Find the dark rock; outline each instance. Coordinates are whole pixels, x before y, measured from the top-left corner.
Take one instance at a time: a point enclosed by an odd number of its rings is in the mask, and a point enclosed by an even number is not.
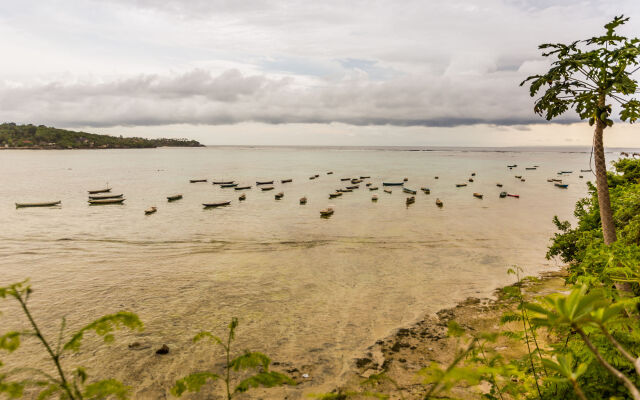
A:
[[[168,354],[170,350],[169,351],[169,347],[165,344],[162,344],[164,345],[156,351],[156,354],[163,355]]]
[[[369,358],[358,358],[355,360],[357,368],[362,368],[366,366],[372,362],[373,361]]]

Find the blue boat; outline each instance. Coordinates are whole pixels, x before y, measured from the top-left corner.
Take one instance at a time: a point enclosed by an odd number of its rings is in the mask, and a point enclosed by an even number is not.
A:
[[[566,188],[564,189],[568,188],[569,185],[567,184],[555,183],[555,186],[561,188]]]
[[[415,195],[417,192],[414,190],[409,189],[407,188],[403,188],[403,192]]]
[[[403,186],[404,184],[404,182],[383,182],[383,186]]]

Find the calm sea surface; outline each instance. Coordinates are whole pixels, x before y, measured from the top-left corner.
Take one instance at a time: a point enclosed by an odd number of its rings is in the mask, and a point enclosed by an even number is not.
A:
[[[117,377],[134,388],[134,398],[163,398],[176,379],[212,364],[221,353],[190,342],[194,334],[205,328],[222,334],[232,316],[239,317],[238,348],[262,351],[309,374],[313,381],[287,391],[291,398],[328,388],[377,340],[423,316],[471,296],[488,297],[494,288],[512,281],[505,270],[516,263],[530,275],[559,266],[543,257],[553,231],[552,216],[571,219],[575,201],[586,194],[586,181],[594,177],[579,170],[589,168],[589,152],[535,151],[403,151],[384,149],[269,148],[209,147],[90,151],[0,151],[0,286],[30,277],[35,290],[31,304],[46,333],[56,338],[59,321],[65,315],[72,329],[111,311],[128,310],[137,313],[146,325],[144,333],[119,332],[113,345],[103,346],[89,336],[82,351],[65,359],[69,366],[86,365],[92,377]],[[87,206],[87,191],[107,185],[127,198],[123,206]],[[373,193],[364,187],[330,201],[327,194],[346,185],[338,178],[368,175],[380,189]],[[49,367],[28,343],[5,361],[17,365]],[[406,187],[418,190],[415,204],[405,207],[406,195],[396,186],[391,194],[382,192],[382,181],[399,181],[407,177]],[[0,321],[6,329],[23,326],[24,318],[4,299]],[[189,184],[194,179],[232,180],[254,187],[242,193],[207,183]],[[63,206],[49,209],[15,209],[14,202],[46,201],[61,200]],[[570,186],[564,191],[545,181],[561,170],[575,171],[562,179]],[[273,192],[256,190],[255,180],[277,180]],[[200,203],[231,200],[231,207],[206,210]],[[318,211],[332,204],[336,212],[330,219],[321,219]],[[172,349],[168,356],[156,356],[153,351],[165,343]],[[135,341],[152,347],[134,352],[126,346]],[[167,204],[166,195],[183,193],[183,200]],[[520,199],[497,197],[501,190],[519,194]],[[476,181],[461,189],[454,184],[465,182],[474,171]],[[158,206],[157,214],[144,216],[147,207]],[[308,205],[298,205],[301,196],[308,196]],[[283,200],[274,201],[274,193],[284,192]],[[435,207],[436,197],[445,202],[442,209]],[[424,185],[432,190],[429,196],[419,191]],[[525,166],[540,165],[536,171],[524,171]],[[236,200],[241,193],[248,195],[245,203]],[[472,192],[484,193],[482,201],[473,197]],[[283,178],[293,178],[293,183],[279,184]],[[377,194],[379,201],[373,204],[371,194]],[[524,175],[525,183],[513,175]],[[519,164],[511,171],[507,164]]]

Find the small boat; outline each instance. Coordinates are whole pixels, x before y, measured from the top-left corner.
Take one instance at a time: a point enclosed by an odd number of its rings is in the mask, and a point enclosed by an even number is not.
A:
[[[521,182],[525,182],[525,178],[521,178],[521,180],[520,178]]]
[[[520,174],[519,176],[515,176],[516,179],[521,179],[522,177]]]
[[[238,200],[241,201],[247,200],[246,199],[246,194],[241,194],[243,195],[239,196]]]
[[[93,200],[89,200],[89,204],[92,205],[100,205],[117,204],[121,204],[123,203],[125,199],[123,198],[119,198],[115,199],[111,199]]]
[[[369,182],[364,185],[367,187],[369,187],[373,184]]]
[[[123,194],[119,194],[117,195],[105,195],[89,196],[90,201],[91,200],[110,199],[120,198],[123,197]]]
[[[560,182],[561,184],[562,180],[560,179],[551,179],[552,182]]]
[[[512,168],[517,167],[517,164],[512,164],[514,165],[507,165],[507,167]]]
[[[374,203],[375,202],[378,200],[378,196],[377,195],[373,195],[371,199]]]
[[[414,196],[417,192],[417,191],[406,188],[403,188],[403,192],[406,193],[413,194]]]
[[[334,174],[333,173],[333,171],[329,171],[325,174],[330,175]]]
[[[157,212],[157,208],[154,206],[153,206],[148,209],[144,211],[145,215],[149,215],[154,213]]]
[[[335,192],[337,193],[333,193],[329,194],[329,198],[332,199],[337,197],[342,196],[342,192]]]
[[[369,176],[360,176],[359,179],[368,179],[371,177]]]
[[[351,183],[354,184],[358,184],[362,182],[362,180],[360,179],[355,179],[355,178],[351,180]]]
[[[352,179],[350,178],[342,178],[339,180],[344,181],[349,181]]]
[[[329,207],[328,208],[320,211],[321,218],[322,217],[330,217],[334,212],[333,208]]]
[[[230,205],[231,202],[229,201],[225,201],[227,202],[208,203],[203,203],[204,208],[212,208],[226,206]]]
[[[275,195],[275,199],[278,200],[282,199],[284,197],[284,193],[282,192],[280,192]]]
[[[581,169],[580,172],[592,172],[592,169]]]
[[[502,187],[504,186],[500,183],[497,183],[496,186],[498,187]]]
[[[272,181],[258,181],[257,180],[256,185],[270,185],[274,183],[273,179]]]
[[[347,186],[346,189],[352,189],[350,190],[357,189],[359,188],[359,185],[353,185],[351,186]]]
[[[583,175],[579,175],[579,178],[583,178]]]
[[[241,186],[243,187],[238,186],[233,188],[235,189],[233,190],[246,190],[251,189],[251,186]]]
[[[175,194],[177,195],[167,196],[167,200],[170,202],[182,199],[183,197],[183,195],[181,194]]]
[[[383,186],[400,186],[404,185],[404,182],[383,182]]]
[[[302,205],[305,205],[307,202],[307,198],[305,197],[303,197],[299,199],[299,203]]]
[[[288,183],[292,182],[292,179],[285,179],[281,180],[281,183]]]
[[[554,182],[554,179],[547,179],[547,182]]]
[[[16,207],[16,208],[37,207],[49,207],[56,206],[61,204],[61,201],[54,201],[50,202],[32,203],[15,203]]]
[[[438,207],[442,207],[443,206],[443,202],[439,199],[436,199],[435,203]]]
[[[560,173],[565,174],[570,174],[574,171],[560,171]]]
[[[274,189],[274,187],[273,186],[270,186],[266,187],[261,187],[261,190],[264,191],[269,191]]]
[[[335,191],[341,193],[345,193],[354,192],[352,191],[354,190],[346,188],[348,189],[338,189]]]
[[[507,194],[508,198],[509,197],[519,198],[520,196],[516,194]]]
[[[526,167],[525,170],[535,170],[538,168],[536,167]]]
[[[223,188],[228,188],[237,187],[238,185],[238,183],[233,183],[229,184],[221,184],[220,187]]]
[[[556,183],[555,182],[555,186],[561,188],[565,189],[568,188],[569,185],[568,184]]]
[[[474,197],[481,199],[483,198],[483,194],[482,194],[475,192],[473,194]]]
[[[315,174],[314,177],[317,178],[320,176],[319,174]]]
[[[472,176],[476,176],[476,173],[474,172],[470,175]]]
[[[461,183],[463,184],[456,184],[456,187],[464,187],[468,185],[465,183]]]
[[[311,176],[310,175],[309,180],[313,180],[317,178],[315,176]]]
[[[111,191],[111,188],[103,188],[105,189],[89,190],[88,192],[89,194],[93,194],[106,193]]]
[[[406,198],[406,203],[407,205],[415,203],[415,197],[413,196]]]
[[[207,179],[192,179],[188,181],[191,183],[198,183],[207,182]]]
[[[386,189],[382,190],[386,193],[391,194],[392,192],[392,190],[388,189]]]
[[[474,182],[474,179],[473,178],[469,178],[468,181],[470,182]]]
[[[406,177],[402,180],[405,182],[409,181],[408,180],[408,178]]]
[[[212,184],[215,185],[219,185],[232,184],[235,182],[233,181],[213,181]]]
[[[437,176],[435,176],[434,179],[439,179],[439,177]]]
[[[425,187],[422,187],[421,190],[426,194],[430,194],[430,189]]]
[[[370,186],[369,189],[370,191],[374,191],[380,189],[376,186]]]
[[[501,198],[505,198],[507,196],[507,192],[504,192],[504,191],[500,193],[499,197]]]

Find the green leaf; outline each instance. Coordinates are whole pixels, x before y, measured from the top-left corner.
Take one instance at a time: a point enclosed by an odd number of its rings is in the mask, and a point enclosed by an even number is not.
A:
[[[261,353],[257,352],[252,352],[246,351],[245,353],[233,359],[230,363],[230,367],[235,371],[244,370],[261,366],[265,371],[268,370],[271,360],[265,355]]]
[[[82,339],[85,333],[89,331],[93,331],[98,335],[103,337],[105,344],[113,341],[114,337],[111,333],[117,329],[130,328],[128,329],[142,331],[144,326],[136,314],[128,312],[117,312],[119,313],[104,316],[87,325],[72,336],[72,338],[64,345],[63,349],[77,351],[80,347]]]
[[[206,384],[208,380],[214,381],[220,378],[219,375],[213,373],[207,372],[200,372],[191,374],[177,381],[173,388],[171,390],[171,394],[175,396],[179,397],[187,391],[192,392],[198,392],[202,386]]]
[[[193,342],[196,343],[204,339],[208,339],[214,342],[219,344],[223,344],[222,340],[218,337],[207,331],[201,331],[203,332],[199,332],[193,339]]]
[[[89,400],[92,399],[102,399],[110,397],[114,397],[121,400],[124,400],[128,398],[130,387],[126,386],[117,380],[111,379],[107,379],[90,384],[85,387],[83,395],[85,399]]]
[[[452,320],[448,322],[448,326],[447,335],[451,337],[460,337],[464,335],[465,333],[465,329],[455,321]]]
[[[7,350],[5,351],[11,352],[15,351],[20,345],[20,332],[9,332],[1,336],[0,337],[0,349]]]
[[[259,386],[268,387],[272,387],[284,385],[294,385],[297,383],[287,376],[278,372],[270,371],[268,372],[262,372],[246,379],[242,380],[235,388],[235,392],[244,392],[251,388],[261,387]]]

